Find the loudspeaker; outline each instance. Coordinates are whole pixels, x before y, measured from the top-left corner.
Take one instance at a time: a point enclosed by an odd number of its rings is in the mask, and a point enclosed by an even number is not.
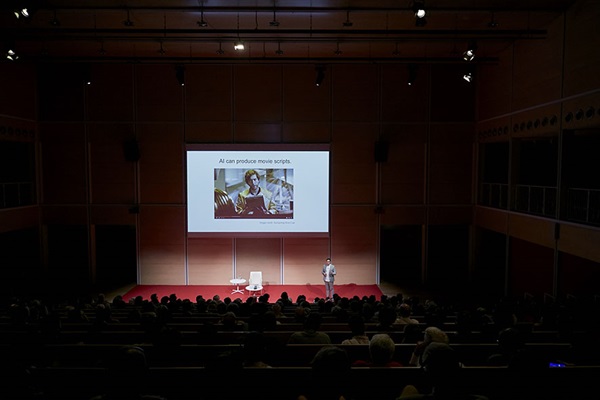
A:
[[[124,143],[124,155],[126,160],[129,161],[134,162],[139,161],[140,157],[140,151],[138,142],[134,139],[130,140],[129,140]]]
[[[376,141],[378,142],[375,142],[374,151],[374,156],[375,162],[387,162],[388,158],[388,146],[387,142],[380,141]]]

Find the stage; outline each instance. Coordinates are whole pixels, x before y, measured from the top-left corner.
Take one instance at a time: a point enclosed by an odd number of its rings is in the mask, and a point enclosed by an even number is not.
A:
[[[236,285],[231,284],[229,285],[138,285],[132,288],[122,295],[124,300],[127,301],[134,297],[141,296],[145,299],[149,299],[152,294],[156,293],[159,298],[173,294],[182,299],[188,299],[195,302],[196,296],[201,295],[206,299],[218,295],[223,299],[227,297],[234,299],[239,298],[245,301],[250,295],[245,288],[245,284],[239,286],[243,293],[234,293]],[[269,301],[274,302],[280,297],[281,293],[285,291],[294,302],[300,294],[306,295],[308,301],[313,301],[317,297],[321,298],[325,296],[325,286],[308,284],[304,285],[279,285],[269,284],[264,286],[263,293],[268,293],[270,297]],[[366,285],[352,284],[337,284],[335,287],[335,293],[341,296],[350,298],[356,295],[360,297],[374,295],[379,299],[383,293],[379,286],[375,284]]]

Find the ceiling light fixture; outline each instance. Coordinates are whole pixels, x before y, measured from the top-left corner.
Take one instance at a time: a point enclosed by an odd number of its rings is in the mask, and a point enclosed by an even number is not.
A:
[[[11,61],[16,61],[19,57],[13,48],[9,48],[6,52],[5,55],[6,59],[7,59]]]
[[[199,21],[197,21],[198,26],[203,27],[207,27],[208,25],[208,24],[204,19],[204,13],[202,9],[201,13],[201,17]]]
[[[246,48],[245,47],[244,43],[240,40],[239,40],[234,43],[234,50],[238,51],[242,51]]]
[[[475,53],[477,49],[477,45],[474,41],[470,41],[466,51],[463,54],[463,59],[466,61],[472,61],[475,57]]]
[[[222,48],[222,44],[223,43],[219,42],[219,48],[216,52],[216,54],[221,55],[225,54],[224,53],[224,50]]]
[[[130,18],[130,12],[128,8],[127,13],[127,18],[123,23],[125,26],[130,27],[134,26],[134,24],[132,20]]]
[[[166,53],[166,52],[163,47],[163,43],[162,40],[160,43],[160,47],[158,51],[159,54],[161,55],[165,55]]]
[[[338,41],[336,44],[336,50],[334,52],[335,55],[342,55],[343,53],[340,49],[340,45]]]
[[[350,11],[348,10],[346,15],[346,19],[343,23],[344,28],[345,27],[349,27],[353,26],[353,23],[350,21],[349,16]]]
[[[278,20],[277,22],[276,13],[276,9],[274,5],[273,12],[273,20],[269,22],[269,25],[272,27],[278,27],[280,24]]]
[[[281,51],[281,44],[282,43],[278,42],[278,48],[275,52],[276,55],[283,55],[284,53],[282,49]]]
[[[463,75],[463,79],[467,82],[470,83],[472,82],[474,77],[472,72],[468,72]]]
[[[421,27],[425,26],[427,22],[425,16],[426,18],[427,13],[425,9],[424,2],[425,1],[415,0],[413,3],[413,10],[415,17],[415,24],[417,27]]]
[[[486,25],[490,28],[494,28],[498,27],[499,24],[498,23],[495,19],[494,17],[494,13],[492,10],[491,15],[491,19],[489,23]]]
[[[395,45],[395,49],[392,53],[392,55],[397,56],[401,55],[400,54],[398,41],[397,43],[396,41]]]
[[[322,84],[325,77],[325,67],[322,65],[318,65],[314,68],[316,69],[316,76],[315,85],[319,88]]]

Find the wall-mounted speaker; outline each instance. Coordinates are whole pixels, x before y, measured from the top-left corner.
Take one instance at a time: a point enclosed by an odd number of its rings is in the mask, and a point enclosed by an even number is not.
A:
[[[387,162],[388,160],[388,147],[389,147],[387,142],[380,141],[376,141],[378,142],[375,142],[374,151],[374,156],[375,162]]]
[[[130,139],[132,140],[127,140],[124,144],[124,155],[126,160],[128,161],[135,162],[139,161],[141,154],[140,156],[140,151],[138,141],[134,139]]]

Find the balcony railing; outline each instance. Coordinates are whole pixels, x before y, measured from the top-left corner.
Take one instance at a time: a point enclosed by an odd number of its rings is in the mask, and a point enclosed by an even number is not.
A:
[[[564,209],[564,218],[569,221],[585,223],[586,224],[600,225],[600,190],[595,189],[571,188],[566,191],[566,203]]]
[[[508,209],[508,184],[498,183],[487,183],[483,182],[479,194],[478,204],[491,207],[503,209]]]
[[[513,208],[516,211],[548,217],[556,218],[557,191],[556,187],[537,186],[527,185],[517,185],[514,187]]]

